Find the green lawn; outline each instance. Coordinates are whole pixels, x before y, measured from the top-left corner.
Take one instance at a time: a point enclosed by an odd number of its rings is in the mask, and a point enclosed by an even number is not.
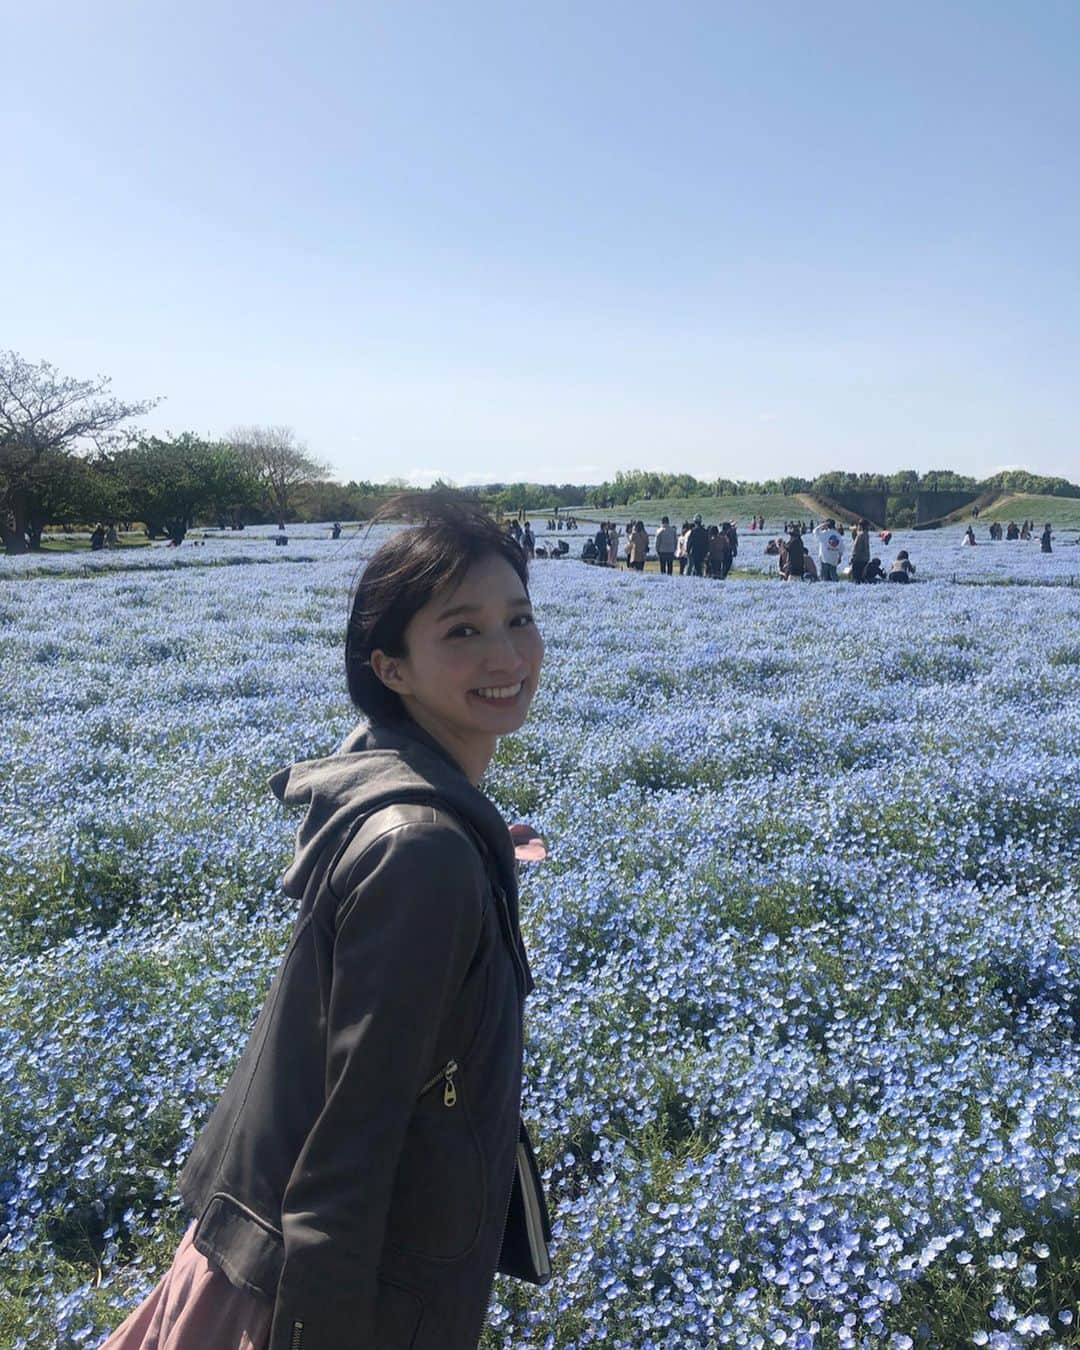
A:
[[[580,520],[613,519],[621,523],[633,518],[640,518],[648,525],[656,525],[665,514],[676,526],[700,513],[706,524],[732,520],[742,532],[748,525],[752,514],[764,515],[768,532],[778,532],[785,521],[790,519],[805,520],[813,513],[815,520],[820,519],[820,512],[812,513],[798,497],[778,495],[748,495],[736,497],[712,497],[641,500],[607,510],[591,507],[582,507],[578,516]]]
[[[41,552],[61,552],[90,551],[90,537],[88,532],[67,535],[59,531],[45,531],[42,536]],[[127,532],[119,532],[119,548],[138,548],[147,546],[150,542],[142,530]]]
[[[1039,528],[1048,520],[1057,528],[1080,529],[1080,498],[1067,498],[1043,495],[1023,494],[1005,498],[980,513],[979,520],[1000,520],[1004,522],[1015,520],[1018,524],[1026,518],[1035,521]]]

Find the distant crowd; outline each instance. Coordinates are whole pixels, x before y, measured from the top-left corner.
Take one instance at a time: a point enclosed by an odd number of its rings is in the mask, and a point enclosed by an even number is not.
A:
[[[1025,520],[1020,526],[1014,521],[1010,521],[1004,532],[1000,522],[992,522],[988,528],[990,541],[1000,541],[1004,537],[1007,541],[1024,540],[1032,540],[1035,528],[1034,521]],[[1050,522],[1046,522],[1040,536],[1040,548],[1043,553],[1052,553],[1052,531]],[[977,541],[973,526],[969,524],[962,541],[964,546],[977,546]]]
[[[787,581],[851,581],[857,584],[891,583],[908,584],[915,579],[916,568],[907,549],[901,548],[887,564],[879,551],[893,540],[891,530],[875,531],[866,518],[846,527],[829,517],[817,525],[813,519],[784,521],[783,533],[768,540],[764,553],[776,557],[780,577]],[[740,549],[739,530],[731,520],[706,526],[700,514],[676,527],[666,515],[651,534],[642,520],[632,520],[621,526],[612,521],[602,522],[581,546],[580,559],[592,565],[643,571],[648,557],[656,556],[661,574],[701,576],[721,580],[727,579]],[[568,557],[571,545],[563,539],[538,544],[523,510],[506,525],[530,558]],[[1025,522],[991,523],[988,528],[990,540],[1031,540],[1035,522]],[[546,523],[549,533],[577,528],[574,517],[551,517]],[[760,537],[765,531],[765,516],[757,515],[750,518],[748,529]],[[1047,522],[1040,537],[1042,552],[1051,553],[1052,528]],[[977,544],[973,526],[968,526],[962,542],[968,547]]]
[[[907,549],[899,549],[886,571],[880,554],[874,552],[870,524],[865,518],[850,527],[851,539],[850,557],[847,567],[843,568],[846,528],[830,517],[817,527],[811,519],[807,527],[800,522],[787,522],[787,538],[779,538],[766,548],[766,552],[776,552],[780,573],[786,580],[820,580],[834,583],[843,577],[857,584],[872,584],[881,581],[908,585],[915,577],[916,569]],[[892,537],[891,530],[877,532],[876,540],[887,547]]]
[[[706,526],[699,514],[676,528],[665,515],[651,540],[642,520],[628,522],[624,530],[612,522],[603,523],[584,544],[580,555],[586,563],[618,567],[621,557],[628,569],[642,571],[651,548],[658,560],[662,575],[687,575],[726,579],[739,553],[739,528],[731,521]],[[777,557],[780,576],[785,580],[838,581],[842,575],[861,585],[882,580],[907,584],[913,579],[916,571],[907,551],[901,548],[887,570],[871,549],[869,521],[863,520],[851,528],[853,539],[849,566],[841,572],[845,543],[845,528],[829,518],[816,528],[814,522],[785,521],[784,534],[769,541],[764,552]],[[764,517],[754,517],[749,528],[756,533],[764,532]],[[877,537],[887,545],[891,539],[891,531],[882,531]]]

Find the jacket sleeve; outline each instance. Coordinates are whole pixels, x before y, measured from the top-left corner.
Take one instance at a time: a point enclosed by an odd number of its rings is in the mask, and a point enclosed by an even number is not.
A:
[[[485,896],[483,867],[472,843],[451,827],[423,822],[395,826],[372,842],[350,870],[347,888],[338,908],[326,1037],[325,1101],[296,1160],[282,1202],[284,1262],[277,1292],[269,1350],[368,1350],[375,1345],[377,1275],[396,1167],[414,1106],[431,1066],[439,1030],[461,985],[480,937]]]

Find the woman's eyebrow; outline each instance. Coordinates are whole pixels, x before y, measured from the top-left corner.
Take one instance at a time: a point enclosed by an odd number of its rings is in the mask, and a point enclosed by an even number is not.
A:
[[[479,612],[483,606],[474,604],[460,604],[444,611],[438,615],[436,621],[441,622],[454,616]],[[528,597],[520,597],[508,603],[508,608],[514,609],[531,608],[532,602]]]

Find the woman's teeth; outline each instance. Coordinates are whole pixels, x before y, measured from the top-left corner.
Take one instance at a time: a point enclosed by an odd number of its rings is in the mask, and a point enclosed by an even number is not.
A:
[[[507,699],[515,697],[522,689],[525,680],[523,680],[514,685],[492,688],[483,688],[473,691],[479,696],[490,699]]]

